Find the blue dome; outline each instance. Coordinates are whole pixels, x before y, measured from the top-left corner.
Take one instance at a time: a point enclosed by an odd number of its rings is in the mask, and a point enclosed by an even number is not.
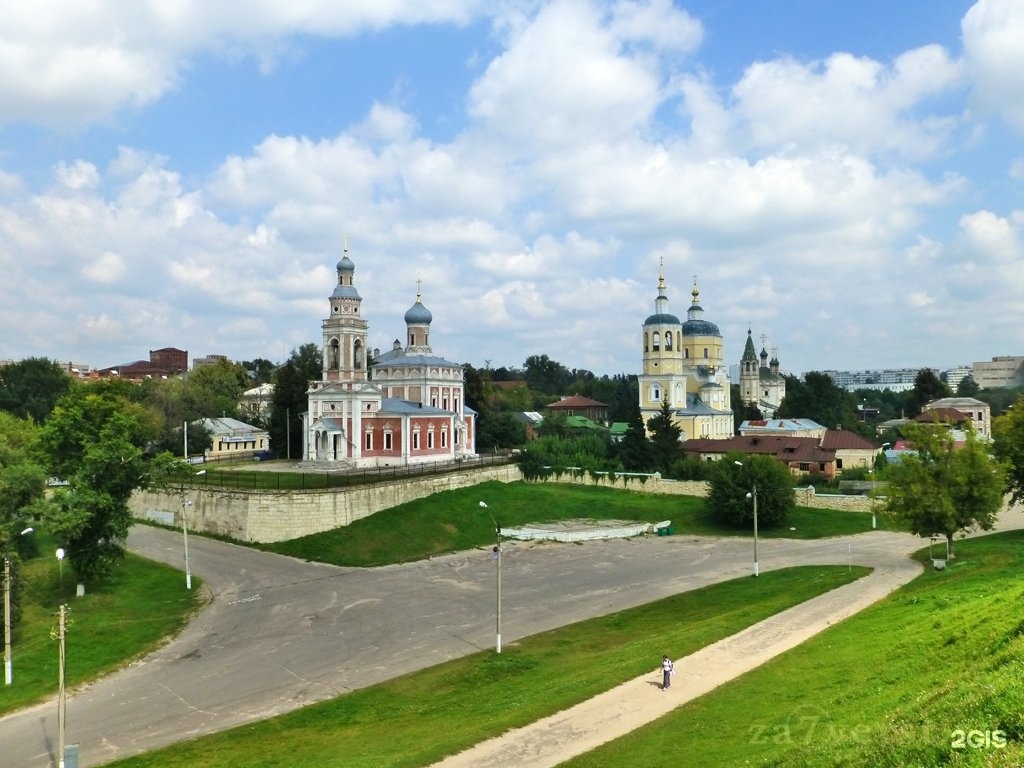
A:
[[[335,288],[330,298],[361,299],[355,287],[351,285],[346,285],[339,284]]]
[[[354,264],[346,253],[341,260],[337,263],[337,272],[354,272]]]
[[[644,322],[644,325],[677,325],[681,322],[675,315],[664,313],[650,315]]]
[[[714,323],[700,319],[688,319],[682,326],[682,333],[686,336],[721,336],[720,330]]]
[[[404,318],[407,325],[429,325],[432,321],[432,314],[418,299],[415,304],[406,312]]]

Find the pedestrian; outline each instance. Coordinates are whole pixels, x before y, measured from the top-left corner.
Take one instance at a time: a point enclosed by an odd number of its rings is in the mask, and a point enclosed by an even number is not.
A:
[[[664,654],[661,665],[663,677],[663,683],[662,690],[667,691],[671,684],[671,679],[674,671],[672,662],[668,656]]]

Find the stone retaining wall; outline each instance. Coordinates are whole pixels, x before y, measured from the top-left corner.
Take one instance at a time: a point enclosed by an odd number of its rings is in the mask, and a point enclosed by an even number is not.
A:
[[[472,486],[487,481],[512,482],[523,479],[517,465],[505,465],[462,471],[443,475],[395,480],[385,484],[375,484],[343,489],[292,491],[250,491],[201,487],[188,489],[186,497],[193,502],[187,509],[187,523],[190,530],[227,536],[239,541],[271,543],[338,528],[379,511],[440,492]],[[181,501],[179,494],[138,490],[131,498],[130,507],[135,517],[180,525]]]
[[[440,492],[473,486],[487,481],[514,482],[524,479],[517,465],[505,465],[456,472],[445,475],[394,480],[388,483],[329,490],[257,491],[200,487],[189,489],[185,497],[193,503],[187,509],[187,523],[190,530],[227,536],[238,541],[271,543],[343,527],[379,511]],[[545,482],[611,487],[644,493],[706,497],[708,490],[707,482],[666,480],[657,475],[620,474],[612,481],[600,475],[564,473]],[[181,500],[178,494],[138,490],[131,498],[130,507],[135,517],[180,526]],[[863,496],[818,495],[810,487],[796,490],[796,504],[816,508],[869,512],[871,500]]]

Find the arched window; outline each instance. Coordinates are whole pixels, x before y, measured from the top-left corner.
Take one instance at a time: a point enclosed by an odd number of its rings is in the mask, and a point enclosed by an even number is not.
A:
[[[648,353],[649,349],[649,334],[645,332],[644,335],[644,347],[643,351]]]
[[[328,345],[328,370],[337,370],[340,365],[340,349],[338,340],[336,339],[331,339]]]
[[[658,332],[653,332],[653,345],[652,347],[653,351],[660,351],[660,337]]]
[[[708,348],[704,348],[703,353],[703,355],[705,359],[709,358],[709,352]]]
[[[353,351],[354,363],[354,368],[358,370],[362,368],[363,364],[363,351],[361,341],[355,340]]]
[[[666,351],[671,351],[673,347],[673,335],[670,331],[665,333],[665,347]]]

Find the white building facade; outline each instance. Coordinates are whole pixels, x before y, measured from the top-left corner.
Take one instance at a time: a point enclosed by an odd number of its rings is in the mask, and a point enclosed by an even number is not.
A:
[[[450,460],[475,455],[475,412],[464,404],[464,368],[432,354],[428,338],[432,315],[423,304],[418,290],[415,304],[405,313],[407,345],[396,341],[393,350],[381,355],[368,350],[369,323],[361,316],[361,299],[354,284],[355,267],[346,250],[337,266],[338,282],[329,299],[330,315],[322,322],[323,368],[321,380],[309,383],[308,410],[303,416],[304,460],[340,463],[351,467],[396,466]]]

